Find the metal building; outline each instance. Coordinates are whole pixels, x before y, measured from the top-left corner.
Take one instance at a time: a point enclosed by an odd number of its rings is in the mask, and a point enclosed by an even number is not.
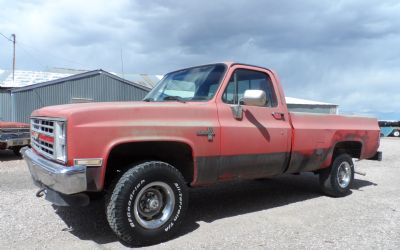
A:
[[[0,93],[1,104],[6,103],[11,104],[11,108],[5,106],[1,109],[2,120],[25,122],[29,122],[29,118],[33,110],[46,106],[71,103],[86,102],[123,101],[128,101],[141,100],[148,92],[150,88],[135,83],[124,79],[100,69],[66,77],[50,81],[19,88],[12,89],[7,98],[7,93]]]
[[[6,89],[0,89],[0,121],[7,121],[11,116],[11,99],[10,90]]]

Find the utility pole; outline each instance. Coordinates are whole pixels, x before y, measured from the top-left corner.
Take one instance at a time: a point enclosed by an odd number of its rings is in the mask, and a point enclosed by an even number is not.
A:
[[[15,65],[16,61],[15,52],[16,39],[16,35],[14,34],[10,35],[12,36],[13,44],[13,80],[14,82],[15,72]]]

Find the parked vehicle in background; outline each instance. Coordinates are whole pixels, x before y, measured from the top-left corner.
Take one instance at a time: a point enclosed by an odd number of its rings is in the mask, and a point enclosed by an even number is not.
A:
[[[381,130],[381,136],[387,137],[390,136],[396,137],[400,137],[400,121],[379,121],[379,125]]]
[[[276,74],[267,68],[235,63],[218,63],[179,70],[167,74],[149,94],[140,102],[99,103],[75,104],[46,107],[33,112],[31,119],[32,149],[22,149],[34,182],[41,188],[37,195],[45,194],[47,200],[59,206],[89,204],[89,193],[105,191],[107,218],[111,228],[121,240],[133,245],[155,243],[171,238],[183,220],[188,204],[188,188],[212,185],[219,182],[241,179],[258,179],[289,173],[312,172],[319,175],[321,189],[327,195],[337,197],[348,195],[355,173],[352,158],[380,160],[382,152],[378,152],[380,134],[377,120],[373,118],[319,114],[293,113],[288,111],[282,87]]]
[[[20,149],[25,146],[29,145],[30,141],[30,133],[29,124],[12,122],[0,122],[0,150],[4,150],[8,149],[13,151],[17,156],[20,156]]]

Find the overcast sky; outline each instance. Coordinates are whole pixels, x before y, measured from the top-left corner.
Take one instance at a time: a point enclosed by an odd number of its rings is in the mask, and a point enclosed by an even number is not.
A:
[[[328,0],[278,1],[216,1],[167,1],[131,1],[117,0],[95,1],[74,0],[12,1],[0,0],[0,32],[8,37],[14,32],[17,37],[17,69],[32,70],[42,70],[53,67],[62,67],[84,69],[102,69],[121,73],[121,50],[125,72],[135,73],[163,74],[174,69],[212,62],[229,60],[259,65],[273,69],[279,74],[287,96],[309,99],[339,104],[342,112],[346,113],[374,115],[382,119],[400,119],[400,4],[399,0],[389,1],[355,0],[337,1]],[[12,44],[0,35],[0,69],[10,69],[12,64]]]

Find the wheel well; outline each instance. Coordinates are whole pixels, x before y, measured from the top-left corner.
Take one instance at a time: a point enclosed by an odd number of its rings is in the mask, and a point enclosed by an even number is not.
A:
[[[118,173],[123,173],[127,168],[133,164],[138,164],[145,161],[156,160],[165,162],[170,164],[179,170],[187,183],[192,183],[194,171],[192,148],[188,145],[180,142],[157,142],[153,141],[151,142],[140,142],[120,144],[114,147],[111,151],[108,158],[107,165],[105,182],[104,186],[107,187]]]
[[[335,148],[333,154],[333,159],[337,156],[343,153],[349,154],[352,158],[359,158],[361,157],[362,143],[357,141],[343,141],[345,142],[340,142],[335,145]]]

